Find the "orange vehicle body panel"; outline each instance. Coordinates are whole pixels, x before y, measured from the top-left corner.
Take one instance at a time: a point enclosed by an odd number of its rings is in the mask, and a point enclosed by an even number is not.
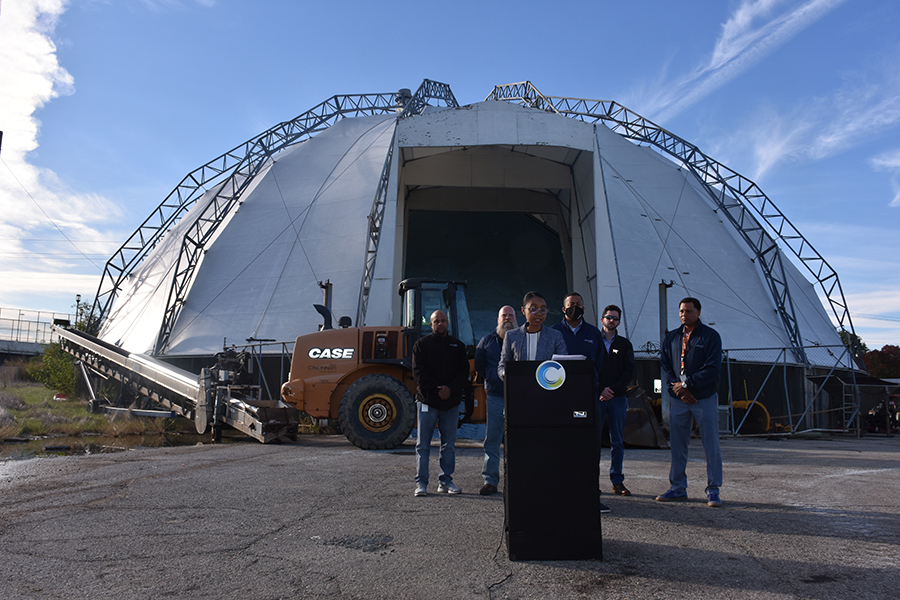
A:
[[[282,385],[282,397],[285,402],[315,418],[337,418],[342,396],[352,383],[367,375],[374,374],[390,375],[403,383],[415,397],[416,387],[412,372],[402,364],[390,361],[410,360],[411,346],[407,348],[408,338],[401,327],[363,327],[325,330],[300,336],[296,339],[288,381]],[[485,393],[482,385],[476,383],[474,387],[475,409],[469,421],[483,424],[486,418]],[[470,382],[475,380],[473,361],[470,360]]]

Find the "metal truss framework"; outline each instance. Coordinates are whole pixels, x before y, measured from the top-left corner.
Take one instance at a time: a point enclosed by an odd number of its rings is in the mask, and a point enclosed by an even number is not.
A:
[[[401,117],[419,112],[424,108],[426,98],[432,97],[453,106],[458,106],[447,85],[425,80],[416,95],[403,104],[398,104],[399,96],[396,92],[372,94],[336,95],[293,119],[279,124],[201,166],[188,174],[114,254],[106,264],[90,315],[88,331],[96,333],[109,313],[123,283],[173,226],[211,189],[219,188],[208,200],[201,213],[184,235],[162,325],[157,340],[156,355],[165,348],[204,249],[221,223],[239,203],[240,198],[250,181],[273,155],[310,138],[345,117],[398,113]]]
[[[395,143],[396,143],[396,128],[386,157],[373,205],[368,216],[367,245],[366,249],[364,275],[361,282],[356,322],[357,326],[362,326],[365,322],[365,318],[372,281],[374,277],[374,272],[383,221],[385,204],[388,190]]]
[[[412,97],[393,93],[336,95],[292,120],[283,122],[190,172],[107,262],[93,305],[87,330],[98,332],[125,280],[165,235],[209,190],[219,186],[184,236],[156,346],[157,354],[165,349],[204,248],[239,201],[248,184],[273,155],[310,138],[345,117],[398,113],[398,119],[421,113],[432,99],[454,109],[459,106],[448,84],[425,80]],[[623,137],[652,146],[678,160],[704,184],[711,197],[755,251],[799,359],[806,362],[776,238],[786,245],[810,272],[824,292],[841,329],[855,333],[837,274],[756,184],[702,153],[698,148],[613,101],[544,96],[528,81],[496,86],[486,100],[504,100],[591,123],[601,121]],[[378,247],[395,141],[389,151],[370,214],[364,276],[361,286],[357,322],[364,321]],[[766,230],[752,214],[757,214],[770,229]]]
[[[458,104],[448,84],[433,81],[425,79],[417,91],[406,105],[401,115],[401,119],[414,115],[420,114],[428,104],[429,99],[442,101],[446,107],[453,108],[458,108]]]
[[[755,183],[705,155],[698,148],[613,101],[591,100],[562,97],[544,96],[528,81],[512,84],[496,86],[485,100],[505,100],[590,123],[601,121],[613,131],[628,139],[648,144],[679,161],[704,184],[714,202],[728,218],[756,253],[797,357],[803,363],[807,363],[803,340],[800,335],[776,238],[792,251],[820,285],[841,329],[855,334],[852,322],[837,274],[827,262],[812,246]]]
[[[359,327],[364,324],[375,266],[383,222],[384,212],[389,186],[391,169],[396,141],[396,130],[387,154],[371,211],[368,216],[368,230],[364,272],[360,288],[356,323]],[[401,119],[416,114],[420,114],[428,104],[428,99],[442,101],[446,107],[457,108],[458,104],[448,84],[431,81],[426,79],[412,97],[408,99],[400,116]],[[398,102],[402,98],[398,94]]]

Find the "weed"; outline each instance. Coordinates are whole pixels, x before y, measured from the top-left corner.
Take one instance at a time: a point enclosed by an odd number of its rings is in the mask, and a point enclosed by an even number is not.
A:
[[[12,437],[17,437],[20,432],[20,426],[14,421],[2,421],[0,424],[0,440]]]
[[[171,419],[137,418],[127,414],[117,415],[90,414],[87,409],[88,402],[78,399],[71,399],[60,401],[51,400],[54,392],[39,384],[24,383],[5,387],[0,393],[0,438],[20,436],[35,436],[59,434],[76,436],[89,433],[119,436],[142,434],[158,435],[170,431],[193,431],[193,423],[185,418]]]
[[[330,419],[320,419],[307,416],[303,416],[299,425],[299,429],[304,432],[321,435],[322,434],[332,434],[339,433],[339,429],[332,423]]]
[[[17,393],[3,391],[5,392],[0,392],[0,408],[18,410],[23,409],[26,405],[22,397]]]
[[[27,417],[19,421],[20,427],[20,432],[25,435],[46,435],[50,432],[49,425],[43,422],[40,418],[31,417]]]
[[[48,387],[57,390],[70,396],[75,394],[75,370],[73,357],[62,350],[59,343],[51,343],[44,347],[44,351],[42,355],[31,360],[26,369],[28,376],[44,384]]]
[[[87,433],[100,433],[106,429],[108,423],[105,415],[86,415],[75,420],[62,423],[54,427],[56,432],[66,435],[83,435]]]
[[[117,437],[123,436],[143,434],[161,434],[173,429],[174,423],[172,419],[156,418],[136,417],[126,414],[109,415],[106,426],[103,430],[105,434]]]

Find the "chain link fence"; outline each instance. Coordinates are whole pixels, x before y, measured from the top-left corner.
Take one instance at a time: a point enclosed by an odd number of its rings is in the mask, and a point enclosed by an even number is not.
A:
[[[803,348],[808,362],[803,362],[793,348],[782,348],[725,350],[719,387],[720,433],[734,435],[764,435],[797,433],[807,431],[859,432],[862,414],[886,392],[883,387],[861,385],[858,380],[869,379],[863,372],[853,368],[853,361],[846,346],[812,346]],[[658,348],[643,348],[635,352],[637,384],[656,402],[662,402],[663,393]]]

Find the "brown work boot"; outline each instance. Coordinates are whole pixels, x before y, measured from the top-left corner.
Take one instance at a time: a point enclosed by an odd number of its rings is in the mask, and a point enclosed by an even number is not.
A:
[[[480,495],[486,496],[487,495],[491,495],[497,492],[497,487],[489,483],[485,483],[479,491]]]
[[[625,496],[630,496],[631,492],[622,484],[613,484],[613,493],[618,495]]]

